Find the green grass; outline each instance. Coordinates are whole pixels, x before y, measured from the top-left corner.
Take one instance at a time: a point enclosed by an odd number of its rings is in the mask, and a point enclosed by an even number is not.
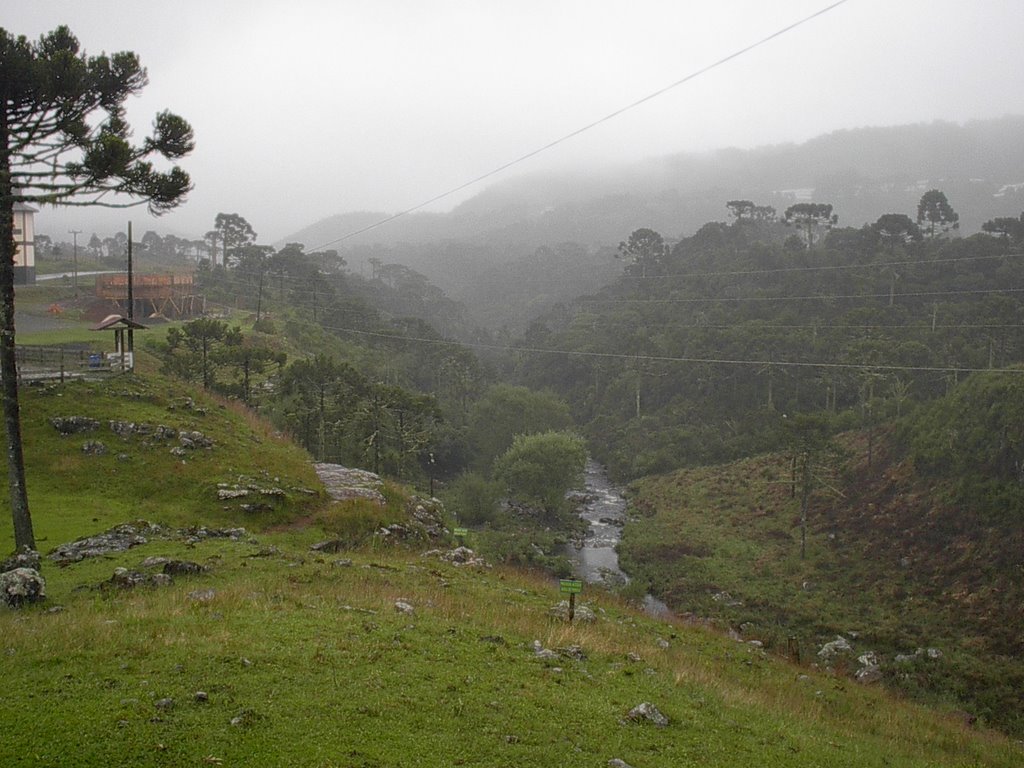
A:
[[[171,525],[243,525],[255,533],[246,541],[155,539],[128,551],[59,568],[44,559],[48,601],[19,610],[0,609],[0,766],[194,766],[213,765],[324,766],[595,766],[617,757],[634,766],[929,766],[1017,766],[1024,758],[1021,748],[999,734],[968,728],[960,720],[789,662],[701,627],[646,618],[613,595],[589,588],[581,599],[597,611],[596,623],[569,625],[548,615],[560,597],[555,579],[510,568],[468,570],[375,539],[359,544],[372,528],[399,519],[406,503],[403,488],[386,485],[387,506],[333,505],[294,489],[319,488],[306,455],[244,412],[145,372],[113,381],[27,388],[23,400],[30,499],[41,550],[140,517]],[[122,441],[105,426],[112,418],[200,430],[214,439],[214,449],[176,458],[165,446],[134,437]],[[206,573],[127,591],[100,588],[118,566],[137,570],[149,555],[187,559],[209,567]],[[288,489],[277,507],[256,515],[215,499],[217,482],[239,483],[239,477]],[[105,425],[96,433],[62,438],[49,423],[50,416],[89,415]],[[667,728],[623,721],[631,707],[650,700],[671,719]],[[552,649],[580,646],[586,659],[539,660],[531,648],[535,640]],[[353,542],[352,550],[320,557],[308,547],[330,534]],[[103,456],[87,456],[80,448],[85,439],[102,439],[111,449]],[[13,546],[7,526],[0,529],[0,552]],[[394,610],[398,599],[414,605],[412,616]],[[196,600],[191,593],[213,589],[212,600]],[[187,395],[205,412],[183,406]]]
[[[1024,732],[1024,714],[1018,693],[1024,682],[1024,664],[1013,648],[1018,643],[1022,591],[1013,563],[1018,562],[1020,530],[970,524],[969,511],[942,504],[942,489],[917,482],[904,461],[882,457],[867,469],[858,437],[852,440],[856,450],[846,472],[845,497],[819,496],[811,506],[806,560],[800,557],[799,499],[790,496],[788,460],[781,456],[767,456],[645,479],[635,485],[631,506],[638,517],[626,527],[620,550],[625,569],[675,609],[711,618],[783,653],[795,637],[804,658],[812,662],[819,647],[839,634],[852,638],[858,655],[869,650],[881,655],[887,686],[948,709],[963,708],[1012,733]],[[939,647],[943,658],[895,666],[896,654],[913,654],[918,647]]]
[[[5,765],[204,765],[387,766],[604,765],[613,756],[643,766],[715,765],[838,766],[924,766],[1017,765],[1024,753],[996,735],[977,733],[932,713],[820,674],[801,681],[803,670],[712,633],[642,618],[610,597],[584,596],[598,611],[598,622],[571,626],[547,616],[558,596],[556,583],[511,570],[473,572],[400,550],[354,551],[350,567],[308,553],[309,532],[260,536],[259,545],[276,544],[281,554],[254,558],[258,544],[210,541],[189,548],[175,542],[154,542],[116,557],[49,570],[51,603],[64,606],[57,614],[40,608],[0,613],[3,634],[0,761]],[[209,574],[180,579],[168,587],[109,594],[92,589],[118,565],[137,566],[145,555],[187,557],[211,566]],[[621,721],[640,701],[653,701],[672,721],[666,729]],[[548,648],[582,647],[586,660],[538,661],[530,647],[535,638]],[[213,588],[210,602],[191,601],[190,591]],[[416,607],[411,617],[393,609],[400,598]],[[168,711],[155,704],[166,697],[175,701]],[[194,700],[197,690],[208,693],[208,703]]]
[[[154,375],[137,373],[100,382],[73,381],[21,388],[22,421],[28,493],[36,535],[41,551],[83,534],[82,523],[89,523],[88,534],[124,521],[142,518],[168,525],[239,525],[259,529],[307,516],[324,503],[319,484],[306,453],[238,406],[203,395]],[[179,431],[199,431],[213,440],[213,447],[175,456],[171,451],[178,440],[159,440],[138,435],[120,437],[109,428],[111,420],[167,426]],[[227,501],[218,500],[219,484],[282,488],[284,497],[257,496]],[[85,416],[101,423],[96,431],[63,436],[51,424],[52,417]],[[0,526],[0,552],[14,547],[11,528]],[[89,441],[101,441],[107,449],[104,455],[89,455],[82,448]],[[266,508],[247,512],[241,506],[255,502]],[[6,475],[0,489],[6,498]]]

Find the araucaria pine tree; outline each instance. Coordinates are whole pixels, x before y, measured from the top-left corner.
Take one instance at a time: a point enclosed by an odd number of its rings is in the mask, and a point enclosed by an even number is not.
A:
[[[160,214],[180,205],[191,186],[189,175],[176,166],[161,170],[152,165],[151,158],[179,159],[194,149],[193,129],[184,119],[165,110],[155,117],[152,134],[136,146],[130,140],[131,132],[124,115],[124,102],[147,84],[147,75],[134,52],[87,56],[70,30],[63,25],[34,42],[0,28],[0,368],[11,502],[16,548],[35,546],[25,484],[15,355],[13,207],[17,202],[55,205],[125,207],[147,203],[150,212]]]

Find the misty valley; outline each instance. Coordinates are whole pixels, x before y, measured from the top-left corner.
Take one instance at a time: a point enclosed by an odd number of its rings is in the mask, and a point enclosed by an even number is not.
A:
[[[18,687],[0,694],[0,722],[13,725],[4,764],[56,765],[81,748],[88,765],[284,764],[295,765],[741,765],[756,753],[772,765],[1019,765],[1024,727],[1024,118],[838,131],[801,144],[656,158],[612,172],[545,172],[497,182],[447,213],[340,212],[269,244],[230,200],[205,233],[58,231],[34,208],[33,266],[16,288],[17,367],[3,373],[20,387],[20,421],[6,421],[7,445],[25,443],[24,478],[10,474],[5,489],[28,488],[32,503],[0,537],[4,552],[1,673]],[[133,169],[131,193],[175,199],[187,180]],[[153,140],[183,151],[188,132],[164,112]],[[45,588],[12,581],[24,571],[46,574]],[[109,370],[130,346],[128,372]]]

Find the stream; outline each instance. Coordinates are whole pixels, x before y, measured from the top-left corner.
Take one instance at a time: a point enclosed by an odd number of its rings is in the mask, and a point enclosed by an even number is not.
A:
[[[588,458],[585,470],[585,492],[587,500],[581,510],[580,515],[588,524],[588,529],[582,540],[568,545],[568,557],[573,563],[575,576],[590,584],[600,584],[611,587],[628,583],[629,578],[619,567],[618,555],[615,548],[621,539],[622,528],[626,521],[626,502],[619,489],[612,485],[603,466]],[[649,594],[644,597],[644,606],[647,613],[657,616],[671,616],[670,609],[661,601]]]

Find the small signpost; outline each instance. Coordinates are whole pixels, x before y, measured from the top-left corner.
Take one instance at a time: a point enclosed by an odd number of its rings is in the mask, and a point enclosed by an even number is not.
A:
[[[575,598],[577,594],[581,593],[583,584],[582,580],[574,579],[560,579],[560,593],[569,595],[569,609],[568,616],[570,624],[573,620],[575,611]]]
[[[453,529],[453,533],[460,541],[460,543],[465,541],[464,540],[468,533],[468,529],[464,527],[457,527]]]

